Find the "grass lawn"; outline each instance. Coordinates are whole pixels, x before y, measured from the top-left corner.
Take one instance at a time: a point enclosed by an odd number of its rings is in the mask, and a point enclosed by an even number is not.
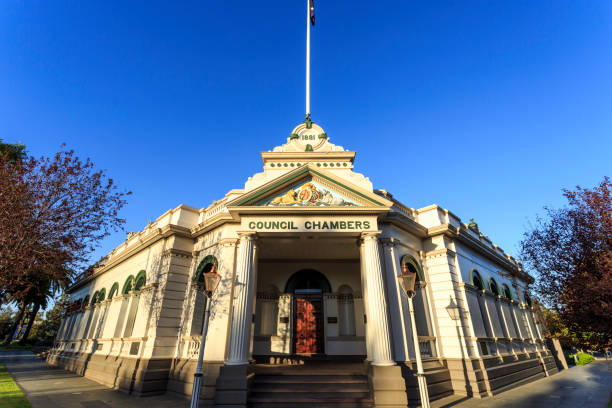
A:
[[[14,381],[1,363],[0,365],[0,406],[4,408],[31,408],[31,406],[21,390]]]

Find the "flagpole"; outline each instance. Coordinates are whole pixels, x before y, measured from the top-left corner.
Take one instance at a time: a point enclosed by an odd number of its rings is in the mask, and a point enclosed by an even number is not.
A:
[[[306,59],[306,117],[309,117],[310,113],[310,23],[311,25],[310,18],[310,0],[306,0],[307,5],[306,24],[307,22]]]

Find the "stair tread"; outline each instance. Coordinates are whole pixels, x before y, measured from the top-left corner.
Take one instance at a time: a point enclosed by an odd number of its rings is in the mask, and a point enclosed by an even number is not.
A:
[[[255,375],[255,380],[260,379],[268,381],[277,381],[281,382],[285,380],[297,381],[300,380],[314,380],[331,382],[342,381],[358,380],[360,381],[367,380],[367,376],[346,376],[324,375],[259,375]]]
[[[369,392],[370,390],[367,386],[360,387],[294,387],[296,386],[288,387],[284,386],[280,387],[259,387],[256,385],[250,390],[253,392],[305,392],[303,391],[312,392]]]
[[[303,402],[322,403],[331,403],[354,402],[370,403],[374,401],[370,398],[336,398],[332,397],[324,398],[309,398],[304,397],[300,398],[292,398],[286,402],[294,402],[299,403]],[[284,402],[278,399],[267,397],[249,397],[248,401],[254,403],[261,403],[270,402],[275,403]]]

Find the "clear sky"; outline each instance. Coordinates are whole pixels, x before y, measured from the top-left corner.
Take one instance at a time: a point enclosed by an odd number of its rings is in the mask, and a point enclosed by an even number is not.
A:
[[[562,206],[561,189],[581,185],[591,187],[612,171],[612,3],[608,1],[316,1],[316,24],[312,33],[312,116],[326,131],[332,142],[357,151],[356,170],[409,206],[417,208],[436,203],[454,212],[466,222],[474,217],[484,233],[513,256],[527,224],[545,205]],[[242,188],[247,177],[261,170],[260,153],[283,143],[304,116],[305,0],[160,2],[156,1],[89,1],[3,0],[0,4],[0,137],[8,142],[23,142],[32,155],[51,155],[64,143],[108,172],[124,188],[134,191],[122,215],[127,219],[126,231],[137,231],[170,208],[182,203],[201,208],[224,196],[229,189]],[[105,239],[95,258],[123,242],[125,232]]]

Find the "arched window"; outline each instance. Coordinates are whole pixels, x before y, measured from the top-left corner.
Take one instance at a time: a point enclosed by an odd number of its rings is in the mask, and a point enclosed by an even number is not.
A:
[[[135,323],[138,311],[140,299],[140,292],[142,288],[146,283],[146,272],[141,269],[133,280],[133,289],[134,293],[132,297],[127,316],[126,326],[125,328],[123,337],[130,337],[132,336]]]
[[[206,255],[197,267],[193,277],[193,283],[196,289],[192,296],[194,296],[193,303],[193,311],[191,321],[191,326],[190,331],[191,335],[200,335],[202,331],[205,314],[206,301],[207,301],[206,297],[203,291],[204,287],[204,274],[207,273],[216,271],[218,267],[218,260],[212,255]]]
[[[97,333],[96,329],[100,323],[99,321],[100,317],[101,319],[100,312],[101,314],[100,307],[95,307],[91,320],[89,328],[89,331],[86,336],[88,338],[93,338],[97,337]],[[99,303],[104,300],[105,294],[105,290],[104,288],[94,293],[91,303],[93,307],[96,303]]]
[[[409,271],[417,274],[417,280],[415,283],[415,295],[413,299],[416,327],[418,336],[433,336],[433,332],[432,323],[429,311],[428,299],[423,270],[419,262],[413,257],[409,255],[404,255],[401,259],[400,264],[402,268],[406,267]],[[428,355],[433,357],[435,350],[430,343],[427,343],[427,349],[421,350],[422,355]],[[409,327],[407,330],[411,330]]]
[[[122,290],[122,294],[124,295],[129,294],[133,287],[134,279],[133,275],[130,275],[126,280],[123,286]]]
[[[102,288],[98,293],[98,297],[96,301],[97,302],[101,302],[105,300],[106,292],[105,288]]]
[[[146,285],[146,272],[142,269],[136,276],[134,279],[134,291],[138,292],[139,291],[141,290],[144,285]]]
[[[512,293],[509,288],[506,284],[503,284],[502,287],[503,296],[508,299],[512,300],[513,298]]]
[[[472,270],[471,273],[471,284],[476,287],[480,291],[485,289],[485,287],[482,279],[480,275],[477,270]]]
[[[338,290],[338,306],[339,328],[339,332],[340,336],[356,336],[355,315],[353,291],[351,287],[347,285],[342,285]]]
[[[117,338],[122,337],[124,326],[126,319],[127,310],[129,305],[130,300],[128,296],[124,296],[121,301],[121,303],[117,319],[117,323],[115,328],[114,337]],[[128,295],[132,291],[134,283],[134,275],[129,275],[126,279],[122,287],[121,294],[124,295]]]
[[[118,282],[115,282],[111,287],[110,291],[109,292],[108,299],[112,299],[118,292],[119,288],[119,286]]]
[[[500,294],[499,288],[494,278],[490,277],[489,280],[489,288],[492,293],[496,296],[499,296]]]

